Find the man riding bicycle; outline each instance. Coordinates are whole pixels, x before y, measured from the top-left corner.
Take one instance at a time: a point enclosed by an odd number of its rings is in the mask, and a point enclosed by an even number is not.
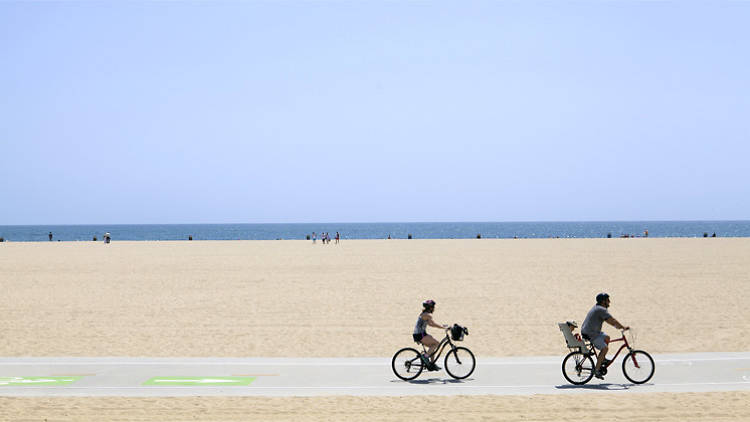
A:
[[[432,314],[436,304],[434,300],[427,300],[423,302],[423,311],[419,316],[414,329],[413,338],[415,342],[420,343],[428,347],[427,354],[423,354],[422,357],[427,365],[426,369],[429,371],[437,371],[441,369],[434,362],[430,362],[429,358],[433,353],[439,344],[437,340],[426,332],[427,325],[437,328],[447,329],[449,325],[440,325],[433,321]]]
[[[601,293],[596,296],[596,304],[588,313],[583,323],[581,330],[584,338],[590,340],[596,349],[600,350],[597,359],[595,367],[594,376],[599,379],[603,379],[601,372],[601,368],[606,359],[610,337],[601,331],[603,321],[621,330],[627,330],[629,327],[624,326],[614,318],[612,316],[607,309],[610,305],[609,295],[606,293]]]

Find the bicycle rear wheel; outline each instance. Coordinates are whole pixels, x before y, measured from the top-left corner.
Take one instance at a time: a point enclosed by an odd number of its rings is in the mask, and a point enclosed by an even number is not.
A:
[[[625,356],[622,365],[622,369],[624,374],[627,379],[635,384],[641,384],[650,380],[654,373],[655,367],[653,359],[647,352],[639,350],[634,350]]]
[[[568,355],[564,358],[562,365],[562,371],[566,380],[575,385],[583,385],[590,381],[594,374],[595,365],[590,355],[585,355],[579,351],[568,353]]]
[[[394,354],[392,361],[392,369],[395,375],[399,378],[406,381],[414,379],[420,375],[424,368],[420,354],[416,349],[410,348],[403,348]]]
[[[456,347],[448,352],[445,358],[444,364],[447,372],[450,376],[456,379],[462,379],[466,378],[472,374],[475,368],[475,358],[472,352],[468,349],[464,347]]]

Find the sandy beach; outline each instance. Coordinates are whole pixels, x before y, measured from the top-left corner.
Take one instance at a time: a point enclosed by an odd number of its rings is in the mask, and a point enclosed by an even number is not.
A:
[[[667,393],[627,395],[614,394],[518,396],[395,397],[391,398],[371,397],[271,398],[229,398],[217,397],[137,399],[129,398],[0,398],[0,419],[16,421],[145,421],[187,420],[196,421],[336,421],[399,421],[424,419],[424,409],[441,420],[482,421],[543,421],[584,420],[592,417],[592,409],[612,420],[677,422],[694,421],[706,421],[717,422],[750,420],[749,393],[741,392],[695,393],[671,394]]]
[[[397,348],[410,344],[413,325],[425,298],[437,300],[435,319],[442,323],[461,323],[471,330],[466,342],[479,356],[554,355],[566,351],[556,322],[574,319],[581,322],[598,292],[607,290],[612,296],[611,313],[635,330],[637,345],[652,352],[750,351],[750,309],[745,305],[750,292],[750,239],[709,239],[375,240],[348,241],[324,246],[303,241],[115,242],[109,245],[94,242],[0,243],[0,287],[5,294],[0,329],[7,341],[0,344],[1,356],[131,356],[170,357],[298,356],[305,357],[390,356]]]
[[[0,288],[5,291],[0,329],[5,340],[0,345],[0,356],[288,357],[383,357],[410,343],[411,331],[424,298],[437,300],[435,319],[442,323],[461,323],[471,329],[465,343],[479,356],[563,355],[567,350],[555,323],[570,319],[581,321],[600,290],[611,293],[613,316],[635,329],[637,346],[653,353],[750,350],[750,312],[745,304],[750,290],[750,239],[735,238],[697,239],[639,239],[443,240],[363,240],[324,245],[301,241],[114,242],[109,245],[96,242],[0,243]],[[232,398],[156,399],[2,399],[0,418],[38,420],[52,407],[68,415],[48,420],[95,420],[98,412],[106,419],[137,420],[185,419],[210,420],[242,420],[257,417],[297,420],[304,409],[307,420],[343,419],[399,420],[414,403],[404,398],[243,399]],[[669,394],[627,397],[597,395],[597,403],[637,420],[748,420],[748,393]],[[541,420],[573,419],[586,414],[579,397],[456,397],[427,399],[426,404],[449,413],[463,407],[464,419]]]

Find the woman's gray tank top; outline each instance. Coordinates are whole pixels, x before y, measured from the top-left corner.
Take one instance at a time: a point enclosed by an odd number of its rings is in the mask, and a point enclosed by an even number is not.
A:
[[[422,314],[419,315],[413,334],[426,334],[426,331],[427,321],[421,318]]]

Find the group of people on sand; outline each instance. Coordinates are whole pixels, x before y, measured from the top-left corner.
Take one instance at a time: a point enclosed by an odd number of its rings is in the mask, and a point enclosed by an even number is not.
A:
[[[598,351],[597,359],[593,375],[599,379],[603,379],[604,374],[601,369],[606,360],[610,338],[601,330],[604,321],[620,330],[626,330],[630,328],[623,325],[609,313],[610,299],[608,293],[599,293],[596,297],[596,303],[588,312],[583,323],[581,330],[584,339],[589,340]],[[427,371],[437,371],[441,369],[435,362],[433,355],[440,342],[425,331],[427,326],[444,329],[448,329],[450,325],[440,324],[434,321],[432,315],[435,309],[436,302],[432,300],[427,300],[422,303],[423,309],[418,318],[413,333],[414,342],[424,345],[428,350],[420,356],[425,363]]]
[[[103,235],[103,239],[105,244],[109,244],[111,241],[111,235],[108,231]],[[48,233],[48,237],[49,241],[53,241],[53,234],[51,231]],[[98,240],[96,235],[94,235],[92,240],[94,241]]]
[[[322,244],[330,244],[331,240],[331,239],[328,232],[320,232],[320,237]],[[340,240],[340,236],[339,232],[335,233],[334,241],[335,239],[335,244],[338,244]],[[317,239],[317,235],[316,232],[312,232],[312,243],[315,244]]]

